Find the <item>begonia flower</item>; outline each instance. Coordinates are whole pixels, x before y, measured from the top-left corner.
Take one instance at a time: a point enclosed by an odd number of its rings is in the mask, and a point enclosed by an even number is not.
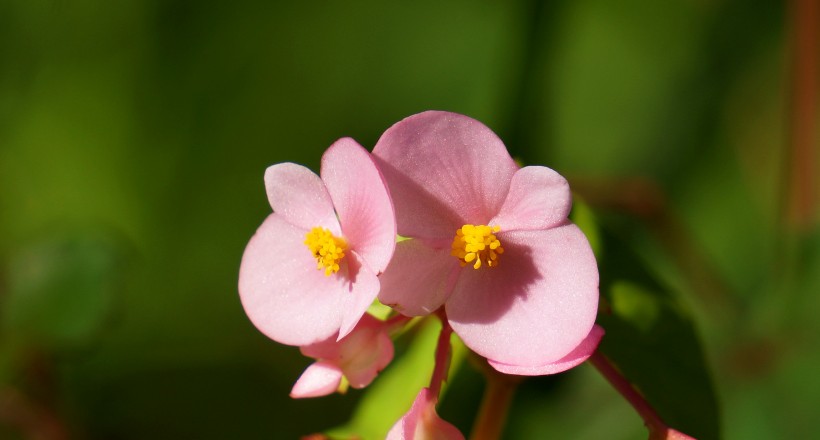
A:
[[[334,335],[322,341],[300,348],[302,354],[318,360],[306,369],[297,381],[290,394],[293,398],[317,397],[331,394],[339,389],[344,377],[352,388],[361,389],[370,384],[379,372],[385,368],[393,358],[394,350],[392,341],[389,336],[387,324],[366,313],[353,330],[338,342]]]
[[[465,438],[456,427],[440,418],[437,413],[435,407],[438,400],[429,388],[423,388],[417,396],[411,408],[400,420],[395,423],[387,435],[386,440],[462,440]]]
[[[335,333],[340,340],[351,331],[377,296],[380,284],[377,275],[385,269],[394,251],[396,230],[393,207],[382,177],[370,154],[352,139],[343,138],[331,145],[321,159],[321,178],[305,167],[292,163],[279,163],[268,168],[264,177],[268,199],[273,210],[248,243],[242,259],[239,276],[239,291],[242,304],[252,323],[271,339],[287,345],[304,346],[326,339]]]
[[[508,374],[535,375],[558,373],[579,364],[595,351],[604,330],[594,325],[597,311],[599,278],[596,261],[585,235],[568,218],[572,199],[567,181],[554,170],[540,166],[518,167],[499,138],[480,122],[459,114],[431,111],[404,118],[385,132],[372,152],[393,196],[399,235],[411,238],[398,243],[391,263],[381,277],[382,289],[378,299],[408,316],[428,315],[443,306],[450,325],[470,349],[487,359],[495,369]]]

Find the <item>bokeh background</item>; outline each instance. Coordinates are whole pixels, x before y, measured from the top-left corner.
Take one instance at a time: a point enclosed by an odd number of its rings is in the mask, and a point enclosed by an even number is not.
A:
[[[818,117],[816,112],[818,39],[816,2],[718,0],[436,1],[379,1],[319,2],[148,0],[0,0],[0,438],[158,439],[293,438],[345,423],[363,393],[303,401],[289,400],[290,386],[310,360],[261,336],[246,319],[235,287],[243,247],[269,211],[261,176],[269,164],[293,160],[317,170],[321,154],[335,139],[349,135],[370,149],[384,130],[405,116],[433,108],[471,115],[494,129],[520,161],[552,167],[568,177],[578,197],[612,225],[675,294],[699,333],[719,402],[722,435],[728,439],[819,438],[820,369],[820,237],[817,226]],[[583,366],[563,375],[526,381],[515,400],[506,434],[508,438],[646,439],[640,419],[590,366]],[[480,393],[481,375],[463,367],[441,411],[467,432]]]

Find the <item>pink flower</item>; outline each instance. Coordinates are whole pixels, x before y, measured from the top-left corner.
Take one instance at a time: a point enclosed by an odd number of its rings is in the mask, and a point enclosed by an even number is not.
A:
[[[386,440],[463,440],[464,436],[454,426],[440,418],[437,414],[435,408],[437,400],[428,388],[423,388],[417,396],[411,408],[391,429],[387,435]]]
[[[386,367],[393,358],[394,350],[392,342],[388,334],[388,329],[384,322],[365,314],[350,334],[337,341],[335,335],[323,341],[300,348],[302,353],[318,360],[306,369],[294,386],[290,395],[294,398],[316,397],[331,394],[339,389],[343,376],[353,388],[363,388],[370,384],[379,372]]]
[[[485,358],[499,371],[510,374],[531,375],[559,373],[584,361],[595,349],[604,331],[595,325],[598,300],[598,273],[596,261],[586,238],[567,218],[572,202],[567,180],[549,168],[537,166],[518,168],[499,139],[488,127],[466,116],[432,110],[406,118],[387,130],[372,151],[393,196],[399,234],[413,239],[398,243],[393,259],[381,278],[382,290],[378,298],[408,316],[428,315],[443,306],[450,324],[468,347]]]
[[[321,178],[303,166],[291,163],[276,164],[268,168],[265,174],[267,195],[274,212],[268,216],[247,245],[242,260],[239,276],[239,293],[245,311],[255,326],[270,338],[284,344],[300,346],[309,345],[338,333],[338,339],[345,337],[354,327],[378,294],[380,284],[377,275],[385,269],[394,251],[396,230],[393,207],[382,178],[369,153],[352,139],[344,138],[334,143],[322,157]]]

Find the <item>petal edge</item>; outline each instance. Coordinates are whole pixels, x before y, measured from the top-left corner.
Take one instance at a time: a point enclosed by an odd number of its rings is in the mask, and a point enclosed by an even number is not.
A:
[[[370,153],[351,138],[342,138],[331,145],[322,157],[321,176],[338,215],[344,237],[350,245],[376,273],[382,272],[389,262],[395,248],[396,224],[392,201],[383,178]]]
[[[605,333],[602,327],[595,325],[588,336],[571,352],[563,358],[557,361],[548,364],[532,366],[512,365],[498,362],[488,359],[488,363],[499,372],[512,375],[535,376],[557,374],[575,367],[586,361],[595,351]]]

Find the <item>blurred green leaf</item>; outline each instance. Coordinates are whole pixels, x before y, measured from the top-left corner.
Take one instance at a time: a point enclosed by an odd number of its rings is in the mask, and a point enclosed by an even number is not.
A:
[[[13,257],[9,265],[7,295],[3,299],[4,305],[0,317],[3,331],[10,337],[46,349],[66,349],[80,347],[92,341],[102,328],[111,312],[115,294],[118,284],[120,253],[112,243],[96,238],[80,236],[53,240],[26,248]]]
[[[639,390],[667,424],[701,440],[720,438],[718,403],[710,374],[696,328],[688,312],[647,268],[645,264],[627,243],[619,240],[605,230],[599,263],[601,275],[601,292],[605,300],[597,322],[607,330],[600,349],[618,368],[627,379]]]
[[[641,286],[628,282],[614,282],[610,289],[611,307],[613,314],[623,319],[642,331],[647,332],[651,331],[656,325],[661,312],[662,305],[656,295],[651,292],[644,290]]]
[[[573,194],[573,202],[572,211],[569,218],[581,229],[587,238],[594,253],[597,257],[601,250],[601,242],[600,233],[594,213],[587,203],[581,200],[577,195]]]
[[[677,135],[687,118],[674,117],[687,102],[679,97],[677,89],[691,71],[703,30],[703,22],[698,20],[700,12],[693,3],[679,0],[657,3],[630,0],[616,3],[599,0],[567,2],[565,14],[560,22],[561,34],[550,42],[550,70],[541,77],[546,78],[546,104],[554,119],[552,124],[537,127],[544,139],[549,140],[552,148],[534,152],[539,161],[544,160],[561,170],[587,174],[663,173],[681,162],[674,160],[685,155],[687,145]]]
[[[19,359],[19,349],[13,341],[8,338],[0,338],[0,386],[9,382],[14,375],[18,367]]]

